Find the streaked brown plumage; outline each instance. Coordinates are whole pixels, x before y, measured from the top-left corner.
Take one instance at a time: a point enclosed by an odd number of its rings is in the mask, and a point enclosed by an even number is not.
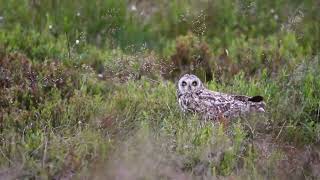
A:
[[[240,95],[233,95],[217,92],[211,91],[205,88],[199,78],[194,75],[185,74],[185,75],[181,77],[178,83],[177,95],[179,104],[183,112],[189,112],[196,113],[201,115],[203,119],[210,120],[216,120],[220,118],[220,117],[229,118],[229,119],[253,112],[265,112],[265,104],[263,101],[263,97],[257,96],[252,97]]]

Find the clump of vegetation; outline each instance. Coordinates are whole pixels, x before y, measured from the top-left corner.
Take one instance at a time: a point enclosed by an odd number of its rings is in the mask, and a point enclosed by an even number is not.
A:
[[[171,74],[175,80],[180,76],[187,73],[191,74],[195,74],[207,81],[213,80],[213,65],[214,61],[212,60],[212,56],[211,52],[207,43],[201,41],[195,36],[190,33],[187,35],[178,37],[176,41],[176,53],[171,56],[171,60],[174,66],[174,69]]]
[[[88,178],[129,179],[207,179],[221,178],[244,179],[262,179],[319,178],[320,107],[319,56],[319,3],[312,1],[296,2],[286,1],[243,1],[219,0],[202,2],[194,1],[169,0],[152,2],[119,0],[101,1],[31,1],[13,0],[9,2],[0,0],[0,179],[81,179]],[[200,122],[197,116],[182,114],[177,103],[175,81],[182,73],[194,73],[204,81],[209,89],[230,93],[264,96],[267,106],[267,114],[236,119],[227,126]]]

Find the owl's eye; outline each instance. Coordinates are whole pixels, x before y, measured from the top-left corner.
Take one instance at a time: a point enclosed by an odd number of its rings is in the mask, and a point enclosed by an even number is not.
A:
[[[186,86],[188,84],[184,81],[182,81],[182,86]]]
[[[197,86],[198,85],[197,81],[193,81],[192,84],[193,86]]]

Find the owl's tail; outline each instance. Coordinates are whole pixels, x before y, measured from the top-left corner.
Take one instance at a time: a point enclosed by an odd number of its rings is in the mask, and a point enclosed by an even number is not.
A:
[[[261,96],[252,96],[254,97],[250,97],[248,100],[248,101],[253,102],[262,102],[264,98]]]
[[[254,97],[250,97],[248,100],[248,101],[250,104],[250,111],[261,112],[265,112],[266,106],[265,102],[263,101],[263,97],[261,96],[252,96]]]

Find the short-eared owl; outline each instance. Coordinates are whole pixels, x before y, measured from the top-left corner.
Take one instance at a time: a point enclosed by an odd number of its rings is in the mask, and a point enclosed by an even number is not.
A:
[[[217,92],[211,91],[205,88],[200,80],[197,76],[193,75],[186,74],[182,76],[178,82],[177,95],[179,104],[183,112],[190,112],[200,114],[203,119],[210,120],[217,120],[222,117],[230,119],[242,115],[247,114],[251,112],[265,112],[265,104],[262,96],[254,96],[252,97],[240,95],[233,95]]]

